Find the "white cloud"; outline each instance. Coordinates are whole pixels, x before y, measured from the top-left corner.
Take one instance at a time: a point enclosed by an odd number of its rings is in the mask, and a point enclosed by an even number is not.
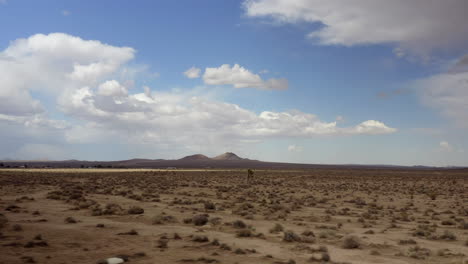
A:
[[[126,96],[128,93],[127,89],[118,82],[115,80],[111,80],[105,82],[100,85],[98,89],[98,93],[99,95],[108,96]]]
[[[377,121],[369,120],[355,126],[339,127],[336,122],[323,121],[313,114],[296,111],[283,112],[267,111],[256,113],[234,104],[217,101],[194,89],[183,92],[163,92],[153,91],[148,87],[144,87],[143,92],[131,92],[127,86],[140,70],[125,65],[134,57],[135,50],[127,47],[117,47],[60,33],[46,35],[40,34],[11,42],[10,46],[0,53],[0,79],[3,83],[0,87],[0,123],[2,135],[14,135],[19,126],[26,128],[22,134],[27,140],[28,144],[42,144],[41,141],[53,141],[60,144],[117,142],[121,144],[144,146],[156,145],[168,148],[181,147],[195,149],[201,145],[222,146],[227,145],[246,144],[270,137],[312,137],[322,135],[345,135],[393,133],[397,130]],[[284,88],[282,81],[273,79],[265,80],[238,65],[224,65],[219,68],[207,69],[203,78],[210,84],[231,84],[238,88],[251,87],[263,89]],[[38,153],[44,148],[33,146],[19,152],[26,157],[33,157],[24,153]],[[52,108],[67,120],[54,120],[47,117]],[[47,98],[48,104],[44,104],[36,98]],[[42,97],[34,97],[37,92]]]
[[[200,76],[201,70],[200,68],[192,67],[190,68],[186,71],[183,74],[188,78],[192,79],[199,78]]]
[[[303,149],[302,146],[293,145],[289,145],[288,147],[288,151],[291,152],[302,152]]]
[[[416,81],[412,84],[416,89],[423,103],[440,111],[446,117],[454,121],[459,127],[468,128],[468,69],[464,69],[463,57],[450,72],[438,74],[424,79]]]
[[[224,64],[217,68],[206,68],[203,77],[204,83],[211,85],[232,85],[236,88],[255,88],[265,90],[284,90],[288,88],[288,81],[285,79],[273,79],[264,80],[257,74],[255,74],[243,67],[237,64],[231,67],[229,64]]]
[[[63,16],[68,16],[72,13],[68,10],[62,10],[62,12],[61,12]]]
[[[396,128],[391,128],[387,126],[383,123],[379,121],[373,120],[370,120],[363,122],[352,128],[350,128],[348,132],[351,134],[386,134],[396,132]]]
[[[209,137],[220,141],[228,139],[232,140],[259,139],[267,137],[311,137],[321,135],[332,135],[381,134],[392,133],[397,130],[377,121],[369,120],[352,127],[338,127],[336,122],[323,122],[314,115],[298,111],[286,112],[277,112],[265,111],[258,114],[233,104],[211,100],[187,94],[159,93],[159,92],[131,94],[119,98],[119,106],[105,106],[99,103],[103,96],[94,92],[90,89],[82,88],[72,95],[66,112],[71,115],[99,125],[103,131],[116,130],[127,131],[130,126],[141,140],[150,140],[170,141],[189,130],[192,136],[201,139]],[[72,137],[77,138],[80,133]]]
[[[455,48],[464,48],[468,43],[468,17],[465,12],[468,8],[468,2],[464,0],[431,1],[425,0],[350,0],[346,1],[338,0],[246,0],[243,5],[249,17],[270,17],[282,23],[295,23],[304,21],[317,24],[318,28],[314,27],[308,36],[317,40],[323,45],[346,45],[344,46],[375,44],[397,44],[396,54],[403,56],[407,50],[422,56],[435,50],[446,50]]]
[[[11,42],[10,46],[0,53],[0,77],[2,84],[0,91],[0,99],[2,103],[0,107],[0,113],[16,116],[34,115],[43,112],[44,108],[39,101],[31,96],[32,92],[55,95],[59,93],[64,93],[78,89],[82,87],[95,85],[134,57],[134,50],[126,47],[121,48],[107,45],[97,41],[87,41],[80,38],[60,33],[54,33],[49,35],[37,34],[25,39],[21,39]]]
[[[439,144],[439,146],[442,151],[451,152],[454,150],[453,146],[446,141],[441,141]]]

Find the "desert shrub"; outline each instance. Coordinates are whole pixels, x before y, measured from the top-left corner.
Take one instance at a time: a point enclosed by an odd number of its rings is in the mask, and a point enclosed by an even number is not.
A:
[[[252,231],[249,229],[241,229],[236,232],[236,236],[239,237],[252,237],[253,235]]]
[[[204,242],[209,242],[209,240],[207,236],[205,236],[197,235],[193,237],[192,240],[192,241],[197,242],[203,243]]]
[[[204,204],[204,208],[207,210],[216,210],[216,207],[214,203],[210,201],[206,201]]]
[[[216,225],[220,225],[222,221],[222,218],[218,217],[212,217],[214,218],[209,218],[210,225],[211,224],[215,226]]]
[[[431,251],[429,249],[420,247],[419,246],[409,247],[407,255],[412,258],[419,259],[424,259],[429,256],[431,255]]]
[[[39,241],[31,241],[27,242],[24,246],[25,248],[42,247],[47,247],[48,245],[49,244],[45,241],[41,241],[43,240]]]
[[[233,222],[232,225],[234,228],[243,229],[247,228],[247,225],[241,220],[237,220]]]
[[[0,230],[6,226],[8,222],[8,221],[7,217],[0,213]]]
[[[443,234],[439,236],[439,239],[446,240],[452,240],[452,241],[457,239],[455,235],[451,232],[447,230],[445,230]]]
[[[163,249],[168,248],[168,242],[170,242],[166,239],[159,239],[157,242],[157,247]]]
[[[268,231],[271,233],[276,233],[283,232],[284,229],[282,225],[277,223]]]
[[[459,228],[462,229],[468,229],[468,222],[465,222],[463,219],[459,224]]]
[[[292,231],[286,231],[284,232],[283,241],[288,242],[302,242],[301,237]]]
[[[404,240],[399,240],[398,244],[402,245],[406,245],[417,244],[417,242],[415,240],[411,239],[406,239],[408,240],[402,239]]]
[[[136,230],[132,229],[130,231],[126,232],[117,233],[117,235],[138,235],[138,232]]]
[[[140,207],[136,206],[134,206],[130,208],[127,211],[128,214],[142,214],[144,213],[144,209]]]
[[[107,215],[118,215],[123,213],[124,212],[125,212],[121,206],[117,204],[113,203],[109,203],[111,204],[107,204],[105,208],[102,212],[102,214]]]
[[[36,261],[33,257],[29,256],[22,256],[21,259],[24,263],[36,263]]]
[[[94,216],[101,216],[103,214],[103,210],[100,208],[93,208],[91,212],[91,215]]]
[[[159,215],[155,215],[152,219],[152,224],[155,225],[161,225],[167,223],[177,223],[177,219],[174,216],[162,214],[157,214]]]
[[[331,260],[331,258],[328,252],[322,252],[321,255],[321,260],[327,262]]]
[[[75,218],[71,217],[66,217],[68,218],[65,218],[64,222],[68,224],[72,224],[77,223],[77,220]]]
[[[233,252],[236,254],[246,254],[246,252],[242,249],[238,248]]]
[[[204,214],[200,214],[202,215],[195,215],[192,219],[193,224],[197,226],[201,226],[205,225],[208,221],[208,215]]]
[[[434,191],[431,191],[427,193],[427,194],[431,200],[436,200],[436,199],[438,195],[438,193]]]
[[[212,246],[219,246],[220,244],[219,240],[218,239],[214,239],[211,243]]]
[[[230,251],[231,249],[232,248],[228,245],[224,243],[223,242],[220,246],[220,249]]]
[[[424,237],[428,238],[431,237],[432,233],[435,232],[435,227],[427,225],[418,225],[417,229],[411,234],[414,236],[420,237]]]
[[[355,236],[348,236],[344,238],[342,244],[342,248],[347,249],[356,249],[361,247],[361,243],[359,239]]]
[[[303,236],[312,237],[315,237],[315,235],[313,231],[309,230],[306,230],[300,234]]]
[[[455,225],[456,223],[452,220],[444,220],[440,223],[443,225]]]

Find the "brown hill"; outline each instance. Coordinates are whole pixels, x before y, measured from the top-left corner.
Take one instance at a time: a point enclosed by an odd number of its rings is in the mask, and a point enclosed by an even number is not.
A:
[[[193,154],[195,155],[190,155],[182,158],[178,160],[181,161],[197,161],[210,160],[210,158],[202,154]]]
[[[243,160],[245,159],[241,158],[235,154],[231,152],[226,152],[226,153],[219,155],[211,159],[216,160]]]

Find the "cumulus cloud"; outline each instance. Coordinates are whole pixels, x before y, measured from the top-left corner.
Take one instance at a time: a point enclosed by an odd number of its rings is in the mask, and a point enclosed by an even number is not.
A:
[[[301,146],[293,145],[289,145],[287,149],[288,149],[289,152],[302,152],[303,148]]]
[[[279,112],[273,111],[254,112],[235,104],[218,101],[196,91],[174,92],[153,91],[148,87],[134,93],[126,86],[133,82],[127,82],[129,76],[134,77],[126,64],[134,58],[135,50],[128,47],[117,47],[60,33],[46,35],[38,34],[25,39],[14,40],[10,46],[0,53],[0,78],[3,82],[0,88],[0,125],[3,135],[9,131],[10,135],[21,126],[28,132],[25,137],[41,132],[34,136],[35,142],[28,140],[28,144],[47,144],[40,141],[51,140],[59,144],[118,142],[123,144],[147,146],[152,145],[171,147],[184,146],[195,149],[197,145],[212,145],[228,143],[245,144],[272,137],[311,137],[323,135],[340,135],[381,134],[392,133],[397,130],[378,121],[369,120],[353,126],[341,127],[335,122],[322,121],[315,115],[298,111]],[[262,89],[278,89],[286,87],[281,80],[265,80],[238,65],[224,65],[219,68],[208,68],[203,77],[208,84],[231,84],[238,88],[251,87]],[[46,149],[43,145],[26,146],[20,153],[37,153]],[[55,120],[48,117],[51,107],[67,120]],[[41,98],[47,98],[47,105],[37,99],[36,94],[41,94]]]
[[[441,141],[439,144],[439,146],[442,151],[451,152],[454,150],[453,146],[446,141]]]
[[[255,88],[265,90],[284,90],[288,88],[288,81],[285,79],[273,79],[264,80],[257,74],[253,73],[247,69],[237,64],[233,65],[232,67],[228,64],[224,64],[217,68],[206,68],[203,77],[204,83],[211,85],[232,85],[236,88]]]
[[[189,131],[193,134],[199,134],[202,138],[207,136],[223,138],[240,139],[274,137],[286,137],[291,136],[308,137],[320,135],[363,134],[382,134],[396,132],[394,128],[387,127],[384,123],[372,120],[365,121],[355,126],[342,128],[337,126],[336,122],[323,122],[314,115],[298,111],[286,112],[280,112],[264,111],[258,114],[233,104],[211,100],[201,97],[179,94],[153,92],[149,94],[142,93],[132,94],[119,98],[119,103],[126,110],[120,111],[110,108],[106,109],[98,104],[100,95],[89,89],[77,90],[68,106],[67,113],[83,119],[116,129],[124,130],[128,127],[132,127],[146,135],[153,135],[159,138],[163,131],[167,132],[171,137],[182,131]]]
[[[34,92],[53,95],[86,86],[94,85],[116,70],[128,61],[132,59],[135,51],[126,47],[115,47],[96,41],[87,41],[80,38],[60,33],[54,33],[49,35],[37,34],[25,39],[19,39],[11,43],[9,47],[0,53],[0,77],[2,81],[2,87],[0,91],[0,99],[2,103],[0,107],[0,113],[15,116],[35,115],[44,111],[42,104],[30,94]]]
[[[270,17],[282,23],[308,22],[318,24],[310,30],[308,37],[317,39],[320,44],[327,45],[342,45],[346,46],[374,44],[397,44],[395,52],[401,56],[407,51],[420,55],[429,53],[436,50],[445,50],[465,47],[468,43],[468,17],[465,12],[468,8],[468,2],[464,0],[430,1],[426,0],[414,0],[410,1],[402,0],[350,0],[346,1],[338,0],[246,0],[243,4],[247,15],[251,17]]]
[[[200,77],[201,69],[196,67],[192,67],[190,68],[186,71],[183,74],[188,78],[193,79],[198,78]]]

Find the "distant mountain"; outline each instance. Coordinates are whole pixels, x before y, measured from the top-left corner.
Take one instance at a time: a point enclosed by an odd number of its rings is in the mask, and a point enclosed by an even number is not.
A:
[[[202,154],[194,154],[196,155],[192,155],[184,157],[178,160],[181,161],[195,161],[210,160],[210,158]]]
[[[352,169],[412,169],[416,170],[447,169],[460,169],[468,172],[468,168],[446,167],[434,167],[416,166],[412,167],[406,166],[382,165],[370,165],[348,164],[335,165],[331,164],[304,164],[276,162],[268,162],[248,159],[240,157],[230,151],[226,153],[210,158],[202,154],[197,154],[184,157],[180,159],[169,160],[161,159],[135,159],[115,161],[85,161],[75,160],[53,161],[34,161],[6,160],[0,161],[0,168],[19,168],[23,167],[36,168],[126,168],[223,168],[236,168],[267,169],[306,169],[329,168]]]
[[[226,153],[219,155],[211,159],[216,160],[243,160],[245,159],[241,158],[235,154],[231,152],[226,152]]]

